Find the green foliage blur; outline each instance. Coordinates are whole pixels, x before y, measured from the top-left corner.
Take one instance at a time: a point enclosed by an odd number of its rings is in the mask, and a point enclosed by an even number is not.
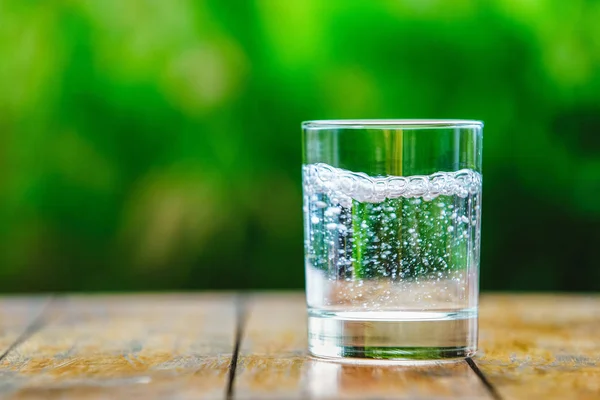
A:
[[[598,290],[600,286],[599,247],[600,225],[600,2],[589,0],[472,0],[268,0],[252,1],[74,0],[66,1],[0,0],[0,291],[56,291],[303,288],[304,283],[300,172],[301,160],[300,121],[311,119],[350,118],[466,118],[484,120],[484,193],[481,274],[482,289],[523,290]]]

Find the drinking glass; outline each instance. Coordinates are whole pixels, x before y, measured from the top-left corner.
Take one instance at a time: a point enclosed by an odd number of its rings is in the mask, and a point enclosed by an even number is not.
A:
[[[313,356],[336,359],[351,358],[401,360],[454,358],[474,355],[477,345],[477,327],[481,210],[482,122],[468,120],[331,120],[303,122],[303,180],[306,287],[308,314],[308,347]]]

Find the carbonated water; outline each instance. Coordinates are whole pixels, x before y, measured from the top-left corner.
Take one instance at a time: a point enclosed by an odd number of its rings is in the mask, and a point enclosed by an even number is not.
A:
[[[306,276],[309,317],[309,350],[316,355],[326,357],[360,357],[398,359],[457,357],[472,354],[476,345],[477,307],[481,186],[481,175],[473,170],[465,169],[453,172],[438,172],[431,175],[374,177],[322,164],[310,164],[303,167]]]

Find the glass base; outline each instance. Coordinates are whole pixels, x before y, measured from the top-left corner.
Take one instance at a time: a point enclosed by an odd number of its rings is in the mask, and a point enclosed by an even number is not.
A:
[[[475,312],[468,310],[448,312],[415,312],[411,311],[375,312],[327,312],[314,310],[309,310],[309,352],[315,357],[331,359],[344,358],[390,360],[434,360],[460,358],[474,355],[476,351],[477,316]]]
[[[332,348],[312,347],[308,350],[312,356],[329,360],[340,358],[368,359],[396,361],[416,361],[448,359],[461,359],[475,354],[476,350],[472,348],[460,347],[439,348],[431,347],[340,347]]]

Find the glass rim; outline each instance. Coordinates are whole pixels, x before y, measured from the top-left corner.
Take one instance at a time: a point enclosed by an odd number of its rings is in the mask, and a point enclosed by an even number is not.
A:
[[[402,129],[411,128],[415,129],[424,128],[446,128],[483,127],[484,123],[478,120],[446,119],[339,119],[337,120],[311,120],[302,122],[302,128],[307,129],[357,129],[380,128],[391,128]]]

